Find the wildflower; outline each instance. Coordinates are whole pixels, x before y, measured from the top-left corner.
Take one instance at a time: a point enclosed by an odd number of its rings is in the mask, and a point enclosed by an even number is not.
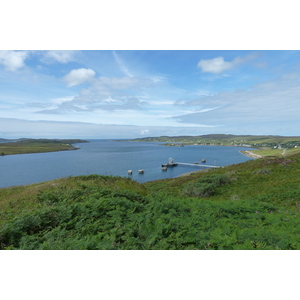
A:
[[[255,212],[258,213],[258,211]]]

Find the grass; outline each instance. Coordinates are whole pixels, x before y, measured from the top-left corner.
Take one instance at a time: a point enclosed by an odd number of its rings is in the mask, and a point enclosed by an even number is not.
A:
[[[187,176],[150,182],[141,184],[127,178],[95,175],[71,177],[33,185],[0,189],[0,249],[6,249],[129,249],[172,249],[176,250],[183,249],[215,249],[235,250],[244,249],[300,249],[300,153],[286,157],[263,158]]]
[[[31,139],[25,139],[14,142],[0,143],[0,156],[6,155],[21,154],[36,153],[51,152],[60,151],[73,150],[78,149],[71,145],[73,143],[86,142],[79,140],[57,140],[37,139],[39,140]]]
[[[263,156],[286,156],[295,154],[300,153],[300,147],[296,148],[286,149],[271,149],[253,150],[250,152],[254,152],[252,153],[257,154]]]

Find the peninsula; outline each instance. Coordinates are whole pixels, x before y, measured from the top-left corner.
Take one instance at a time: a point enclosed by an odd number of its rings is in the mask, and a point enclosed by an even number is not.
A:
[[[77,139],[29,139],[25,138],[23,139],[11,140],[7,140],[1,139],[0,148],[0,156],[18,154],[38,153],[47,152],[64,151],[69,150],[73,150],[80,149],[73,146],[73,144],[81,143],[85,143],[88,141]]]

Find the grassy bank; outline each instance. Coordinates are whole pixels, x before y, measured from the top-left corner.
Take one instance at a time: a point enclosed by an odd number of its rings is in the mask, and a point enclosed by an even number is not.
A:
[[[82,140],[60,140],[38,139],[24,139],[20,140],[15,141],[17,142],[12,142],[0,143],[0,156],[18,154],[38,153],[47,152],[63,151],[70,150],[74,150],[78,149],[71,144],[86,142]]]
[[[270,149],[252,150],[251,152],[256,155],[259,155],[264,157],[269,156],[279,156],[277,157],[283,156],[287,156],[300,153],[300,147],[296,147],[298,148],[282,149]]]
[[[264,158],[178,178],[155,181],[141,184],[126,178],[95,175],[72,177],[33,185],[0,189],[0,249],[7,249],[300,249],[299,231],[300,227],[300,153],[288,157]]]

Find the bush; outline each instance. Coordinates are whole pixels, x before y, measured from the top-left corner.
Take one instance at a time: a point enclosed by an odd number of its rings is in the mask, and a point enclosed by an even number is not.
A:
[[[186,195],[194,197],[208,197],[216,193],[216,188],[228,183],[229,183],[229,177],[225,175],[210,175],[212,176],[207,176],[203,178],[198,179],[194,181],[188,182],[188,183],[184,185],[183,192]]]
[[[258,169],[253,171],[252,174],[253,175],[265,175],[270,173],[271,171],[270,169],[266,168],[261,168],[263,169]]]

